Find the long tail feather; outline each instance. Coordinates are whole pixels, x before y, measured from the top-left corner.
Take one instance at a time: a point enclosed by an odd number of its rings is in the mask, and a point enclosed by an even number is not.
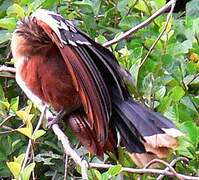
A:
[[[175,126],[171,121],[157,113],[152,111],[135,101],[130,97],[126,100],[122,100],[119,98],[113,97],[113,102],[114,106],[113,107],[116,112],[118,117],[120,117],[120,121],[113,119],[116,121],[116,125],[122,135],[122,141],[131,155],[132,159],[140,166],[142,166],[155,157],[162,158],[166,157],[170,153],[170,149],[174,149],[177,145],[176,137],[184,135],[178,130],[177,130]],[[139,138],[141,145],[142,143],[145,149],[139,152],[135,144],[130,143],[134,140],[134,135],[136,135],[137,141]],[[137,144],[138,148],[142,146],[139,144]]]

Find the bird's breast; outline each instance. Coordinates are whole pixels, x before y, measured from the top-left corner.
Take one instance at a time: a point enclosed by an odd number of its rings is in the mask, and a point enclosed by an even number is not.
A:
[[[73,85],[72,80],[69,74],[60,54],[56,50],[52,50],[47,56],[42,55],[42,56],[37,55],[33,56],[26,60],[22,64],[20,68],[18,66],[18,77],[21,81],[18,80],[20,86],[26,86],[33,95],[37,97],[43,102],[48,104],[53,107],[57,111],[64,108],[66,112],[72,111],[80,107],[80,99],[78,94]],[[29,93],[28,97],[31,99],[31,94]]]

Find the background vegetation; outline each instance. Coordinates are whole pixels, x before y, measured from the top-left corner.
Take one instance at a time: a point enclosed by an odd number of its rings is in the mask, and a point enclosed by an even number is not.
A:
[[[167,160],[171,160],[178,156],[185,156],[190,160],[189,164],[184,164],[178,163],[176,166],[177,171],[192,175],[197,175],[199,167],[199,70],[199,0],[191,0],[187,5],[185,11],[174,13],[167,29],[155,48],[141,67],[139,66],[152,44],[158,36],[164,25],[166,20],[166,13],[155,19],[150,25],[140,30],[132,36],[110,47],[120,63],[129,70],[135,81],[135,85],[130,87],[135,98],[150,108],[160,112],[175,122],[178,128],[186,134],[184,138],[179,138],[179,147],[171,155]],[[62,146],[52,132],[44,129],[38,131],[32,135],[39,113],[34,106],[25,96],[16,84],[12,73],[0,73],[0,177],[4,179],[13,177],[17,179],[19,175],[24,179],[29,179],[30,173],[34,170],[35,177],[42,179],[63,179],[64,171],[64,158]],[[5,64],[8,66],[13,66],[14,59],[6,58],[9,52],[10,39],[17,21],[27,15],[29,15],[37,9],[42,7],[48,9],[61,13],[65,18],[73,20],[76,25],[99,43],[103,43],[112,38],[142,22],[153,13],[165,4],[165,0],[84,0],[80,1],[74,0],[0,0],[0,65]],[[104,179],[113,178],[117,179],[121,169],[120,165],[108,171],[100,171],[94,170],[90,171],[90,179]],[[128,157],[124,149],[120,148],[118,154],[119,158],[117,161],[114,156],[106,156],[103,162],[108,162],[114,164],[118,163],[123,166],[136,167]],[[93,162],[101,162],[97,158],[90,155],[78,143],[64,124],[62,128],[65,128],[75,149],[81,155],[87,160]],[[22,163],[27,146],[30,137],[33,143],[32,149],[33,159],[20,174]],[[69,158],[68,167],[68,175],[72,178],[80,176],[78,168],[75,168],[74,164]],[[138,175],[124,174],[130,178],[134,178]],[[146,179],[155,179],[152,175]],[[146,178],[143,174],[142,179]]]

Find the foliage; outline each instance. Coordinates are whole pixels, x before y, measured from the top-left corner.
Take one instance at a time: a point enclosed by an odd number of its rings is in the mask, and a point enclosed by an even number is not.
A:
[[[166,21],[166,14],[161,15],[145,28],[140,30],[132,36],[109,48],[115,55],[120,63],[130,71],[135,81],[135,86],[129,87],[132,91],[136,99],[141,101],[150,108],[160,112],[170,119],[185,133],[185,137],[179,138],[179,145],[175,152],[168,158],[171,159],[177,156],[187,156],[190,160],[190,164],[186,166],[179,164],[176,167],[179,172],[196,175],[199,167],[199,90],[199,13],[198,0],[193,0],[187,4],[185,14],[181,13],[175,13],[166,31],[142,67],[139,66],[152,44],[156,39]],[[0,125],[2,134],[0,136],[0,177],[4,178],[9,177],[28,179],[33,170],[36,177],[42,179],[49,179],[50,176],[56,179],[62,179],[64,172],[64,161],[63,150],[60,144],[50,131],[39,130],[33,134],[39,113],[33,105],[26,98],[12,78],[0,78],[0,123],[9,117],[5,123]],[[9,0],[0,0],[0,63],[12,66],[13,60],[10,62],[5,58],[9,51],[9,40],[18,20],[26,15],[29,15],[37,9],[41,7],[60,12],[65,18],[73,20],[76,25],[100,43],[102,43],[117,36],[123,32],[140,23],[165,4],[165,0],[97,0],[84,0],[80,1],[76,0],[34,0],[17,0],[13,1]],[[119,164],[105,172],[91,169],[89,173],[91,179],[116,179],[121,170],[121,165],[128,166],[135,166],[128,156],[124,149],[119,148],[118,157],[119,161],[112,155],[106,156],[103,162],[107,162]],[[65,127],[72,143],[80,155],[84,156],[88,161],[95,162],[101,161],[86,152],[84,148],[80,146],[69,130]],[[33,161],[28,164],[22,171],[22,164],[29,139],[32,139],[34,154]],[[70,177],[75,177],[79,176],[78,169],[74,168],[74,164],[69,158],[68,165],[68,172]],[[131,178],[137,175],[125,174]]]

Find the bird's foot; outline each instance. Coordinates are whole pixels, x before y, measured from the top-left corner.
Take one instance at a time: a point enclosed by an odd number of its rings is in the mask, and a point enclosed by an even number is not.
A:
[[[56,117],[58,116],[53,116],[55,117],[49,117],[48,119],[47,128],[50,129],[51,129],[54,124],[58,124],[59,120],[60,119]]]
[[[58,124],[59,120],[62,118],[64,118],[62,117],[66,114],[64,110],[65,109],[62,109],[57,113],[58,114],[52,117],[49,117],[48,119],[47,128],[50,129],[51,129],[54,124]]]

